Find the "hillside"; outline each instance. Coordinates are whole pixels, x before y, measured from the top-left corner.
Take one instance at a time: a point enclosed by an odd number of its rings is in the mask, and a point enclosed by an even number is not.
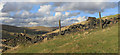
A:
[[[17,48],[16,48],[14,52],[14,49],[8,50],[5,52],[23,53],[117,53],[118,51],[118,23],[116,24],[108,24],[108,26],[103,29],[102,30],[98,28],[92,29],[88,29],[84,28],[87,30],[83,30],[83,27],[81,30],[81,26],[80,28],[79,25],[84,24],[86,24],[87,21],[82,21],[84,22],[77,23],[67,26],[63,27],[61,30],[66,33],[64,35],[60,35],[56,34],[59,32],[59,29],[50,32],[42,35],[42,36],[38,36],[38,40],[37,39],[38,42],[34,44],[28,44],[26,45],[30,47],[28,47],[21,45]],[[111,15],[113,16],[108,16],[101,18],[103,19],[107,18],[111,18],[111,17],[113,18],[118,16],[115,15]],[[41,41],[41,37],[43,37],[43,42],[40,42],[38,41],[40,38]],[[49,39],[51,36],[52,38],[49,41]],[[80,29],[78,29],[79,26]],[[69,33],[66,32],[70,31],[69,32]]]
[[[57,28],[53,27],[55,28],[49,27],[38,26],[34,27],[19,27],[7,25],[4,25],[3,23],[2,28],[2,37],[8,38],[16,35],[13,34],[18,33],[23,33],[25,29],[27,31],[25,32],[29,35],[42,34],[49,32]]]
[[[31,45],[28,45],[29,47],[22,46],[18,48],[15,50],[8,50],[7,53],[117,53],[118,51],[118,24],[114,24],[113,26],[105,28],[106,29],[101,30],[97,29],[85,31],[84,33],[79,32],[75,32],[70,34],[67,34],[63,36],[56,36],[52,39],[47,41],[42,42]]]
[[[16,40],[20,40],[18,37],[18,35],[20,35],[20,33],[24,33],[24,29],[26,32],[26,37],[24,37],[24,38],[28,37],[26,38],[32,38],[32,40],[35,36],[44,34],[53,30],[54,29],[56,28],[54,27],[55,28],[49,27],[45,27],[41,26],[35,27],[28,27],[30,28],[26,27],[19,27],[7,25],[2,24],[1,27],[2,25],[2,30],[0,30],[2,33],[2,44],[9,46],[13,46],[12,47],[17,45],[18,41]],[[2,48],[6,50],[9,48]],[[5,47],[4,45],[3,47]],[[44,29],[43,30],[43,28],[44,28]],[[39,29],[39,30],[38,31],[38,29]],[[20,38],[21,38],[22,37],[20,37]],[[22,38],[22,40],[23,40],[23,39]],[[1,46],[0,45],[0,47],[1,47]]]
[[[87,23],[87,21],[81,21],[83,22],[76,23],[70,24],[72,25],[66,26],[61,28],[61,31],[63,31],[71,27],[72,26],[79,24],[83,24],[83,25]],[[107,19],[117,17],[120,15],[120,14],[115,14],[117,15],[111,15],[100,18],[104,20],[105,19]],[[55,33],[59,32],[59,29],[57,29],[57,30],[43,34],[43,36],[46,36],[48,34]],[[98,17],[97,19],[99,19]]]
[[[53,30],[55,28],[49,27],[38,26],[34,27],[18,27],[14,26],[6,25],[3,24],[2,26],[2,30],[10,32],[20,33],[24,31],[25,29],[28,34],[32,34],[35,33],[36,34],[38,32],[42,32],[44,33],[39,33],[37,34],[42,34]]]
[[[53,29],[58,29],[55,27],[48,27],[40,26],[36,26],[34,27],[25,27],[28,29],[34,29],[36,31],[48,31],[49,32],[55,30]]]

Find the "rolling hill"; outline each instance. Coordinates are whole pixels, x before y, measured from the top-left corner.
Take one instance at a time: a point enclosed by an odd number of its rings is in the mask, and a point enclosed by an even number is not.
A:
[[[19,27],[7,25],[2,24],[2,37],[8,38],[12,36],[16,36],[13,34],[18,33],[23,33],[25,29],[27,31],[25,32],[29,35],[33,35],[31,36],[35,35],[40,34],[38,35],[42,34],[52,31],[52,30],[57,28],[53,27],[55,28],[49,27],[38,26],[34,27]]]
[[[54,36],[54,38],[50,40],[38,43],[31,45],[27,45],[30,47],[21,46],[15,50],[8,50],[7,53],[117,53],[118,51],[118,24],[113,25],[112,27],[108,27],[102,30],[97,30],[99,29],[86,31],[83,33],[79,32],[75,32],[70,34],[67,34],[63,36]]]
[[[62,35],[54,36],[54,38],[46,41],[40,42],[33,44],[29,44],[26,46],[24,46],[22,45],[15,49],[7,50],[6,53],[118,53],[118,23],[116,24],[111,25],[113,26],[109,26],[101,30],[102,29],[92,29],[81,32],[82,31],[71,32],[73,33]],[[75,24],[70,25],[62,28],[62,31],[64,31],[64,30],[69,28],[71,26],[79,24],[81,23],[75,23]],[[46,34],[41,35],[44,36],[45,36],[45,35],[58,32],[60,30],[54,30],[56,31],[52,31]],[[117,16],[115,15],[111,15],[113,16],[107,16],[108,18],[116,16],[115,17]],[[87,21],[82,21],[84,22],[80,22],[83,24],[87,23],[85,22]],[[103,17],[102,19],[103,19],[107,17]]]
[[[53,29],[57,29],[57,27],[48,27],[40,26],[36,26],[34,27],[25,27],[28,29],[32,29],[36,31],[45,31],[49,32],[55,30]]]
[[[26,31],[26,37],[28,37],[33,39],[35,37],[39,35],[41,35],[51,31],[55,29],[57,29],[55,27],[52,28],[52,27],[43,27],[43,26],[38,26],[38,27],[30,27],[28,28],[28,27],[16,27],[16,26],[5,25],[3,24],[1,25],[2,30],[0,30],[2,32],[2,36],[1,39],[2,39],[2,44],[4,44],[4,46],[0,46],[0,47],[3,47],[3,50],[6,51],[7,49],[10,49],[5,47],[5,44],[6,46],[10,46],[13,47],[13,46],[16,46],[17,44],[15,44],[15,43],[19,43],[15,40],[14,39],[17,39],[20,40],[20,39],[18,39],[18,35],[20,35],[20,33],[24,33],[24,29]],[[11,41],[13,41],[14,40],[15,41],[15,43],[14,42],[11,43]],[[19,33],[19,34],[18,33]]]
[[[10,32],[20,33],[24,31],[25,29],[28,34],[32,34],[32,33],[40,31],[44,33],[44,32],[48,32],[53,30],[54,29],[56,28],[48,27],[39,26],[33,27],[18,27],[14,26],[6,25],[3,24],[2,26],[2,30]],[[39,32],[39,34],[40,34],[40,33]]]

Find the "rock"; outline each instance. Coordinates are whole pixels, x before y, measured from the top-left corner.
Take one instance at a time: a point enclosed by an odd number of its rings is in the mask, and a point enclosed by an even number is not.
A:
[[[84,35],[90,34],[89,33],[89,32],[85,32]]]
[[[45,38],[42,40],[45,41],[49,39]]]

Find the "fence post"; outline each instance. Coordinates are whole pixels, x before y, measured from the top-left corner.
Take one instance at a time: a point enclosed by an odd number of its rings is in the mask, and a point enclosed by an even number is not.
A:
[[[26,30],[24,30],[24,35],[26,35]]]
[[[102,24],[101,13],[102,12],[99,12],[100,24],[100,29],[103,29]]]
[[[61,20],[59,18],[59,35],[61,35]]]

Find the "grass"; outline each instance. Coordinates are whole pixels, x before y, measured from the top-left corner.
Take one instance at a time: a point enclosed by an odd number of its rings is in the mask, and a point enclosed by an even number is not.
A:
[[[120,15],[120,14],[116,14],[117,15],[111,15],[103,17],[101,18],[103,19],[107,17],[107,18],[111,18],[118,17],[118,15]],[[99,19],[99,18],[98,17],[98,19]]]
[[[116,24],[111,27],[108,27],[102,30],[97,29],[93,30],[89,30],[83,33],[79,32],[75,32],[70,34],[68,34],[61,36],[56,36],[52,39],[47,41],[41,42],[34,44],[33,44],[26,46],[21,46],[14,50],[9,50],[4,53],[117,53],[118,51],[118,25]]]
[[[35,26],[33,27],[26,27],[24,28],[30,29],[34,29],[36,31],[44,31],[49,32],[53,30],[53,29],[57,29],[53,27],[49,27],[39,26]]]

